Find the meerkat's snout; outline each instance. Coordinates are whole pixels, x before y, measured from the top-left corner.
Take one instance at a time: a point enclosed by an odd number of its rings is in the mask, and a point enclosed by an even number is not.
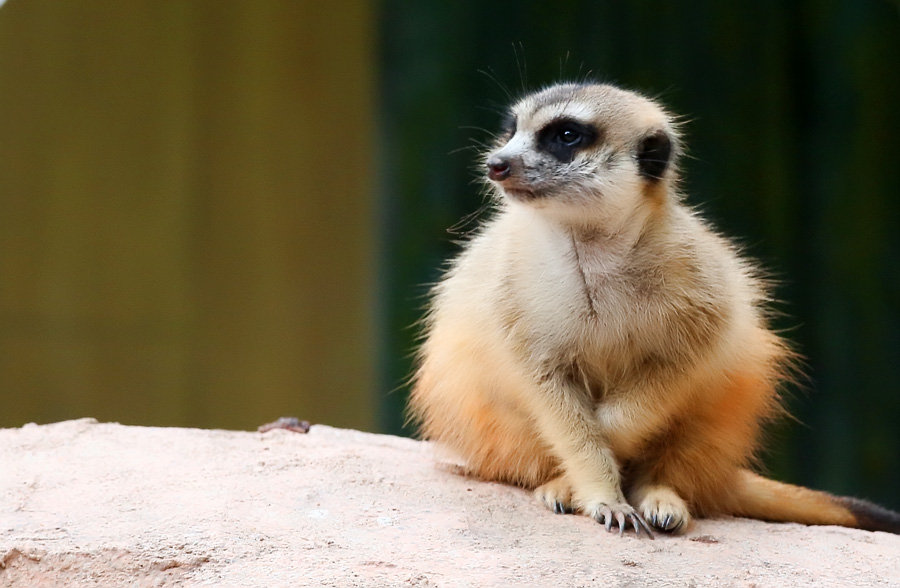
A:
[[[511,176],[511,164],[508,159],[496,156],[493,156],[487,160],[488,176],[492,181],[502,182]]]

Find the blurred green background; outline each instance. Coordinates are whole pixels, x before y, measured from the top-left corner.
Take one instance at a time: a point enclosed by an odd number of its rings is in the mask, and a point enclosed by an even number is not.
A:
[[[470,223],[448,230],[484,204],[475,179],[476,144],[490,136],[509,97],[560,79],[595,78],[646,91],[685,117],[690,156],[682,162],[688,199],[778,277],[779,325],[807,357],[805,386],[788,391],[788,405],[798,420],[775,428],[766,462],[774,476],[900,507],[900,370],[900,161],[900,6],[889,0],[825,0],[814,2],[549,2],[233,0],[185,2],[11,0],[0,9],[0,427],[88,416],[132,424],[250,429],[285,413],[337,426],[400,433],[414,331],[427,286]]]

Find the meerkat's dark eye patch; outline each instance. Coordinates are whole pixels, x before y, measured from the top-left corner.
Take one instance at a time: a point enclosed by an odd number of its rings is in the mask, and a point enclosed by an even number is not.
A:
[[[576,152],[580,149],[587,148],[595,143],[600,133],[596,127],[566,118],[562,118],[553,121],[542,128],[537,135],[537,145],[539,149],[551,155],[561,162],[568,163],[572,161]]]
[[[637,152],[637,162],[640,175],[649,180],[654,181],[661,179],[669,164],[672,148],[671,140],[664,130],[659,130],[641,140]]]

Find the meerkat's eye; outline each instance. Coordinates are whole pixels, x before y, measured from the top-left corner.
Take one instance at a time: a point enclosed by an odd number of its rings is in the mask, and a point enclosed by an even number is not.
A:
[[[553,121],[542,128],[537,134],[537,145],[539,149],[553,156],[562,163],[573,162],[576,152],[592,146],[601,136],[601,130],[594,126],[569,118],[561,118]]]
[[[557,139],[566,146],[575,146],[581,141],[582,135],[576,130],[569,128],[561,128],[557,136]]]

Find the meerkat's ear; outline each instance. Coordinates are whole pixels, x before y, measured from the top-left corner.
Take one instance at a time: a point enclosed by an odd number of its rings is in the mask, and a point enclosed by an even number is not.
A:
[[[652,182],[660,180],[668,167],[672,156],[672,140],[667,132],[663,130],[658,130],[640,140],[637,151],[637,160],[640,175]]]

